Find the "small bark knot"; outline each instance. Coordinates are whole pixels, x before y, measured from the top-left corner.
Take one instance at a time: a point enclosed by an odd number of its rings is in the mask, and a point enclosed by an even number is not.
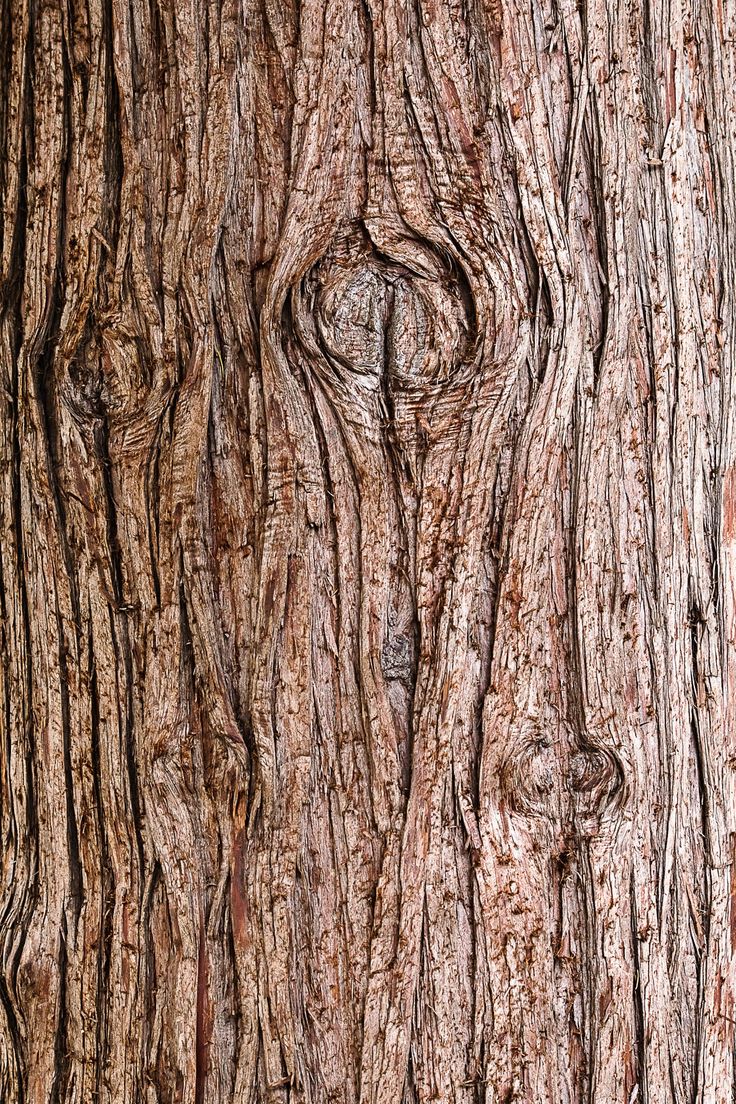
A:
[[[557,800],[553,795],[560,790],[560,764],[551,738],[547,735],[536,732],[524,737],[514,754],[508,758],[502,772],[502,789],[512,809],[516,812],[529,815],[554,817]]]
[[[411,642],[405,634],[397,634],[386,639],[382,647],[381,664],[384,677],[390,680],[397,680],[407,685],[411,685],[412,675],[412,654]]]
[[[569,788],[573,796],[577,818],[585,825],[586,821],[592,820],[596,821],[606,812],[618,804],[623,794],[624,782],[624,774],[623,767],[615,753],[608,749],[598,748],[581,748],[571,756],[568,778]]]

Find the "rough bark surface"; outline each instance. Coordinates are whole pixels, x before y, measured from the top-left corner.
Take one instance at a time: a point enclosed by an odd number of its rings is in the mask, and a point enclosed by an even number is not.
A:
[[[425,1104],[686,1104],[736,1101],[736,793],[736,43],[734,0],[136,0],[0,0],[0,627],[0,1099],[11,1104]]]

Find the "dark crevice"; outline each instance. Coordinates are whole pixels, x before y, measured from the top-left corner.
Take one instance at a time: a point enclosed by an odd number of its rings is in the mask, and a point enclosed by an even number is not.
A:
[[[160,548],[160,516],[159,512],[160,492],[160,445],[163,419],[163,415],[158,419],[145,474],[145,498],[146,502],[148,546],[152,583],[157,610],[161,608],[161,584],[158,564]]]
[[[134,726],[133,693],[133,666],[127,618],[123,620],[122,627],[119,634],[120,615],[110,606],[110,629],[117,668],[122,663],[124,682],[124,711],[123,724],[126,766],[128,778],[128,795],[130,800],[132,825],[135,833],[140,874],[145,870],[145,855],[143,837],[143,820],[139,789]]]
[[[564,527],[564,552],[566,564],[567,596],[569,610],[568,629],[570,636],[569,651],[570,677],[567,689],[569,708],[569,720],[576,744],[582,748],[586,742],[585,705],[585,677],[583,643],[580,637],[578,621],[579,599],[578,561],[576,544],[584,527],[581,523],[581,487],[584,476],[580,444],[583,442],[580,417],[584,403],[578,389],[572,407],[570,436],[575,445],[570,460],[570,511],[569,524]]]
[[[600,296],[601,316],[599,341],[592,351],[593,367],[593,395],[597,393],[608,338],[610,319],[610,293],[606,282],[601,282],[600,289]]]
[[[714,862],[711,826],[710,790],[712,785],[709,775],[707,751],[704,747],[700,729],[699,706],[700,678],[699,659],[700,638],[705,628],[705,619],[697,603],[693,602],[690,607],[688,620],[690,629],[691,660],[690,715],[690,726],[697,776],[697,781],[701,815],[701,826],[703,842],[703,881],[704,891],[703,932],[705,947],[709,944],[712,897],[712,884],[711,873]]]
[[[647,1081],[645,1021],[644,1005],[641,984],[638,925],[636,901],[636,888],[632,869],[629,898],[631,921],[631,939],[634,969],[632,999],[634,1014],[634,1025],[636,1040],[635,1066],[633,1071],[634,1083],[626,1085],[629,1095],[633,1092],[634,1087],[638,1085],[639,1093],[637,1099],[641,1104],[648,1104],[649,1098]]]
[[[107,1032],[110,969],[113,937],[113,914],[115,894],[114,878],[110,866],[104,803],[102,792],[102,768],[100,752],[100,724],[97,673],[94,657],[94,640],[90,630],[88,642],[90,702],[91,718],[90,750],[95,808],[100,854],[100,879],[102,890],[101,910],[102,916],[97,958],[98,962],[96,1008],[97,1013],[96,1032],[96,1045],[97,1055],[95,1073],[97,1096],[102,1094],[102,1078],[109,1048]]]
[[[38,863],[39,828],[36,795],[36,742],[32,719],[34,694],[33,656],[23,520],[25,462],[21,447],[20,404],[20,357],[24,336],[23,291],[26,273],[27,201],[29,148],[33,142],[32,126],[33,100],[32,80],[33,36],[31,32],[25,42],[25,65],[26,81],[22,99],[23,111],[16,218],[13,227],[7,280],[0,290],[0,318],[8,323],[10,352],[9,380],[10,392],[10,523],[14,539],[14,569],[19,607],[19,666],[22,670],[22,682],[16,705],[17,727],[21,729],[23,744],[16,754],[23,759],[22,775],[23,790],[19,802],[24,822],[16,825],[13,813],[18,848],[22,845],[27,874],[25,880],[16,875],[6,900],[0,924],[2,931],[12,910],[17,910],[10,954],[3,940],[0,992],[14,1049],[17,1104],[25,1104],[27,1071],[23,1053],[20,1028],[16,1012],[16,980],[30,922],[39,900]],[[11,740],[10,699],[8,694],[6,710],[8,747]],[[12,22],[3,20],[1,34],[12,28]],[[1,226],[5,233],[7,211],[3,211]],[[12,761],[9,753],[6,761],[9,767]],[[12,49],[9,37],[6,49]]]
[[[35,731],[32,718],[35,684],[33,669],[33,652],[30,610],[26,569],[25,542],[22,517],[23,509],[23,467],[18,420],[18,390],[19,384],[17,348],[13,361],[13,401],[12,439],[13,443],[11,508],[15,541],[17,582],[20,602],[20,616],[23,646],[24,686],[19,710],[25,741],[25,825],[19,827],[19,838],[24,841],[29,870],[29,881],[24,889],[18,886],[19,898],[27,897],[26,906],[17,925],[18,938],[15,960],[7,973],[14,987],[15,974],[24,942],[27,924],[39,899],[38,866],[39,829],[36,796],[37,792],[36,775],[37,768]]]
[[[103,31],[106,79],[106,126],[104,154],[104,181],[108,193],[106,219],[102,231],[106,240],[110,244],[113,254],[117,254],[121,219],[121,201],[124,167],[124,162],[119,123],[120,111],[120,95],[115,71],[114,28],[112,0],[103,0]],[[105,293],[105,285],[102,278],[105,265],[99,265],[98,292],[102,297]]]
[[[60,335],[61,320],[65,299],[65,281],[63,267],[63,259],[59,256],[51,285],[51,303],[43,333],[37,334],[28,354],[34,392],[43,427],[48,483],[57,522],[56,529],[65,571],[65,580],[72,609],[78,645],[81,620],[76,576],[68,535],[64,490],[60,473],[64,471],[57,407],[57,382],[55,378],[55,354]],[[66,217],[66,189],[72,154],[70,136],[72,128],[71,115],[71,98],[72,80],[69,60],[65,48],[62,52],[62,65],[64,80],[63,158],[60,173],[61,180],[57,232],[57,247],[60,251]]]
[[[366,82],[371,118],[375,116],[377,108],[377,90],[380,86],[380,81],[376,79],[376,60],[375,37],[372,12],[368,0],[360,0],[359,10],[362,14],[365,33],[366,48],[365,65],[367,72],[367,78]]]
[[[590,850],[590,841],[586,838],[578,838],[576,843],[578,862],[578,876],[577,890],[580,902],[579,915],[579,941],[583,951],[579,958],[579,968],[577,976],[583,1007],[584,1040],[582,1050],[581,1091],[580,1100],[593,1104],[593,1076],[596,1066],[596,1055],[598,1046],[600,1022],[599,1009],[596,1005],[596,997],[599,987],[600,966],[598,957],[597,914],[595,895],[595,882]]]
[[[9,148],[11,141],[11,128],[9,124],[9,75],[12,71],[13,41],[13,27],[12,10],[10,0],[0,0],[0,70],[4,75],[4,87],[0,94],[0,197],[4,200],[0,204],[0,242],[6,242],[6,220],[13,216],[6,203],[7,198],[8,170],[10,163]],[[0,291],[0,314],[2,311],[2,302],[7,292],[4,286]],[[11,261],[9,280],[12,281],[14,267]]]
[[[26,1071],[24,1062],[20,1030],[14,1006],[2,971],[0,971],[0,1000],[5,1014],[7,1028],[13,1048],[13,1060],[12,1065],[15,1076],[13,1086],[15,1094],[13,1098],[14,1104],[25,1104],[25,1087]],[[0,1091],[2,1088],[2,1082],[0,1082]]]
[[[207,992],[207,966],[206,935],[203,923],[200,927],[198,951],[197,975],[195,1057],[195,1079],[194,1100],[195,1104],[204,1104],[207,1079],[209,1042],[207,1038],[206,1024]]]
[[[143,936],[144,945],[140,951],[140,960],[138,968],[140,990],[143,995],[143,1017],[141,1035],[141,1050],[140,1054],[144,1076],[150,1076],[151,1062],[151,1040],[154,1028],[157,994],[156,962],[152,919],[154,898],[162,882],[162,871],[158,860],[154,860],[147,884],[142,890],[139,931]]]
[[[68,1030],[67,997],[67,970],[68,966],[67,945],[67,929],[66,914],[62,911],[59,934],[58,973],[59,980],[58,1001],[58,1013],[54,1047],[54,1074],[48,1104],[66,1104],[70,1069],[70,1060]]]
[[[180,546],[179,551],[179,621],[181,645],[180,662],[180,680],[185,704],[190,710],[195,699],[195,672],[194,645],[189,614],[188,601],[184,580],[185,576],[184,557],[183,550]]]
[[[69,678],[68,651],[64,633],[64,626],[57,599],[56,616],[57,630],[59,638],[59,667],[64,778],[66,811],[67,853],[69,868],[69,879],[70,899],[73,912],[75,937],[82,907],[84,886],[75,803],[74,773],[71,752],[72,740],[71,713],[68,683]]]

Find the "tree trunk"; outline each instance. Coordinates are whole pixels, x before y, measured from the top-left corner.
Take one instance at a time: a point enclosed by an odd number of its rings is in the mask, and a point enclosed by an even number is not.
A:
[[[0,735],[0,1099],[11,1104],[511,1104],[731,1104],[736,1098],[736,328],[736,7],[733,0],[628,0],[282,0],[1,0],[0,321]]]

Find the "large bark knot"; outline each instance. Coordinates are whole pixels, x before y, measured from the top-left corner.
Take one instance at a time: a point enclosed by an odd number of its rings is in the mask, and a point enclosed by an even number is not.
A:
[[[337,239],[328,252],[310,269],[294,294],[294,329],[303,340],[315,368],[327,365],[330,379],[357,397],[361,391],[379,393],[389,390],[422,399],[428,392],[455,382],[472,359],[476,332],[476,315],[468,278],[454,260],[429,243],[416,243],[409,259],[396,260],[381,253],[358,232]]]
[[[612,750],[566,742],[537,730],[531,730],[517,743],[513,753],[507,756],[501,770],[501,793],[516,813],[574,822],[576,831],[586,835],[596,830],[603,816],[620,805],[624,789],[624,771],[618,757]]]

